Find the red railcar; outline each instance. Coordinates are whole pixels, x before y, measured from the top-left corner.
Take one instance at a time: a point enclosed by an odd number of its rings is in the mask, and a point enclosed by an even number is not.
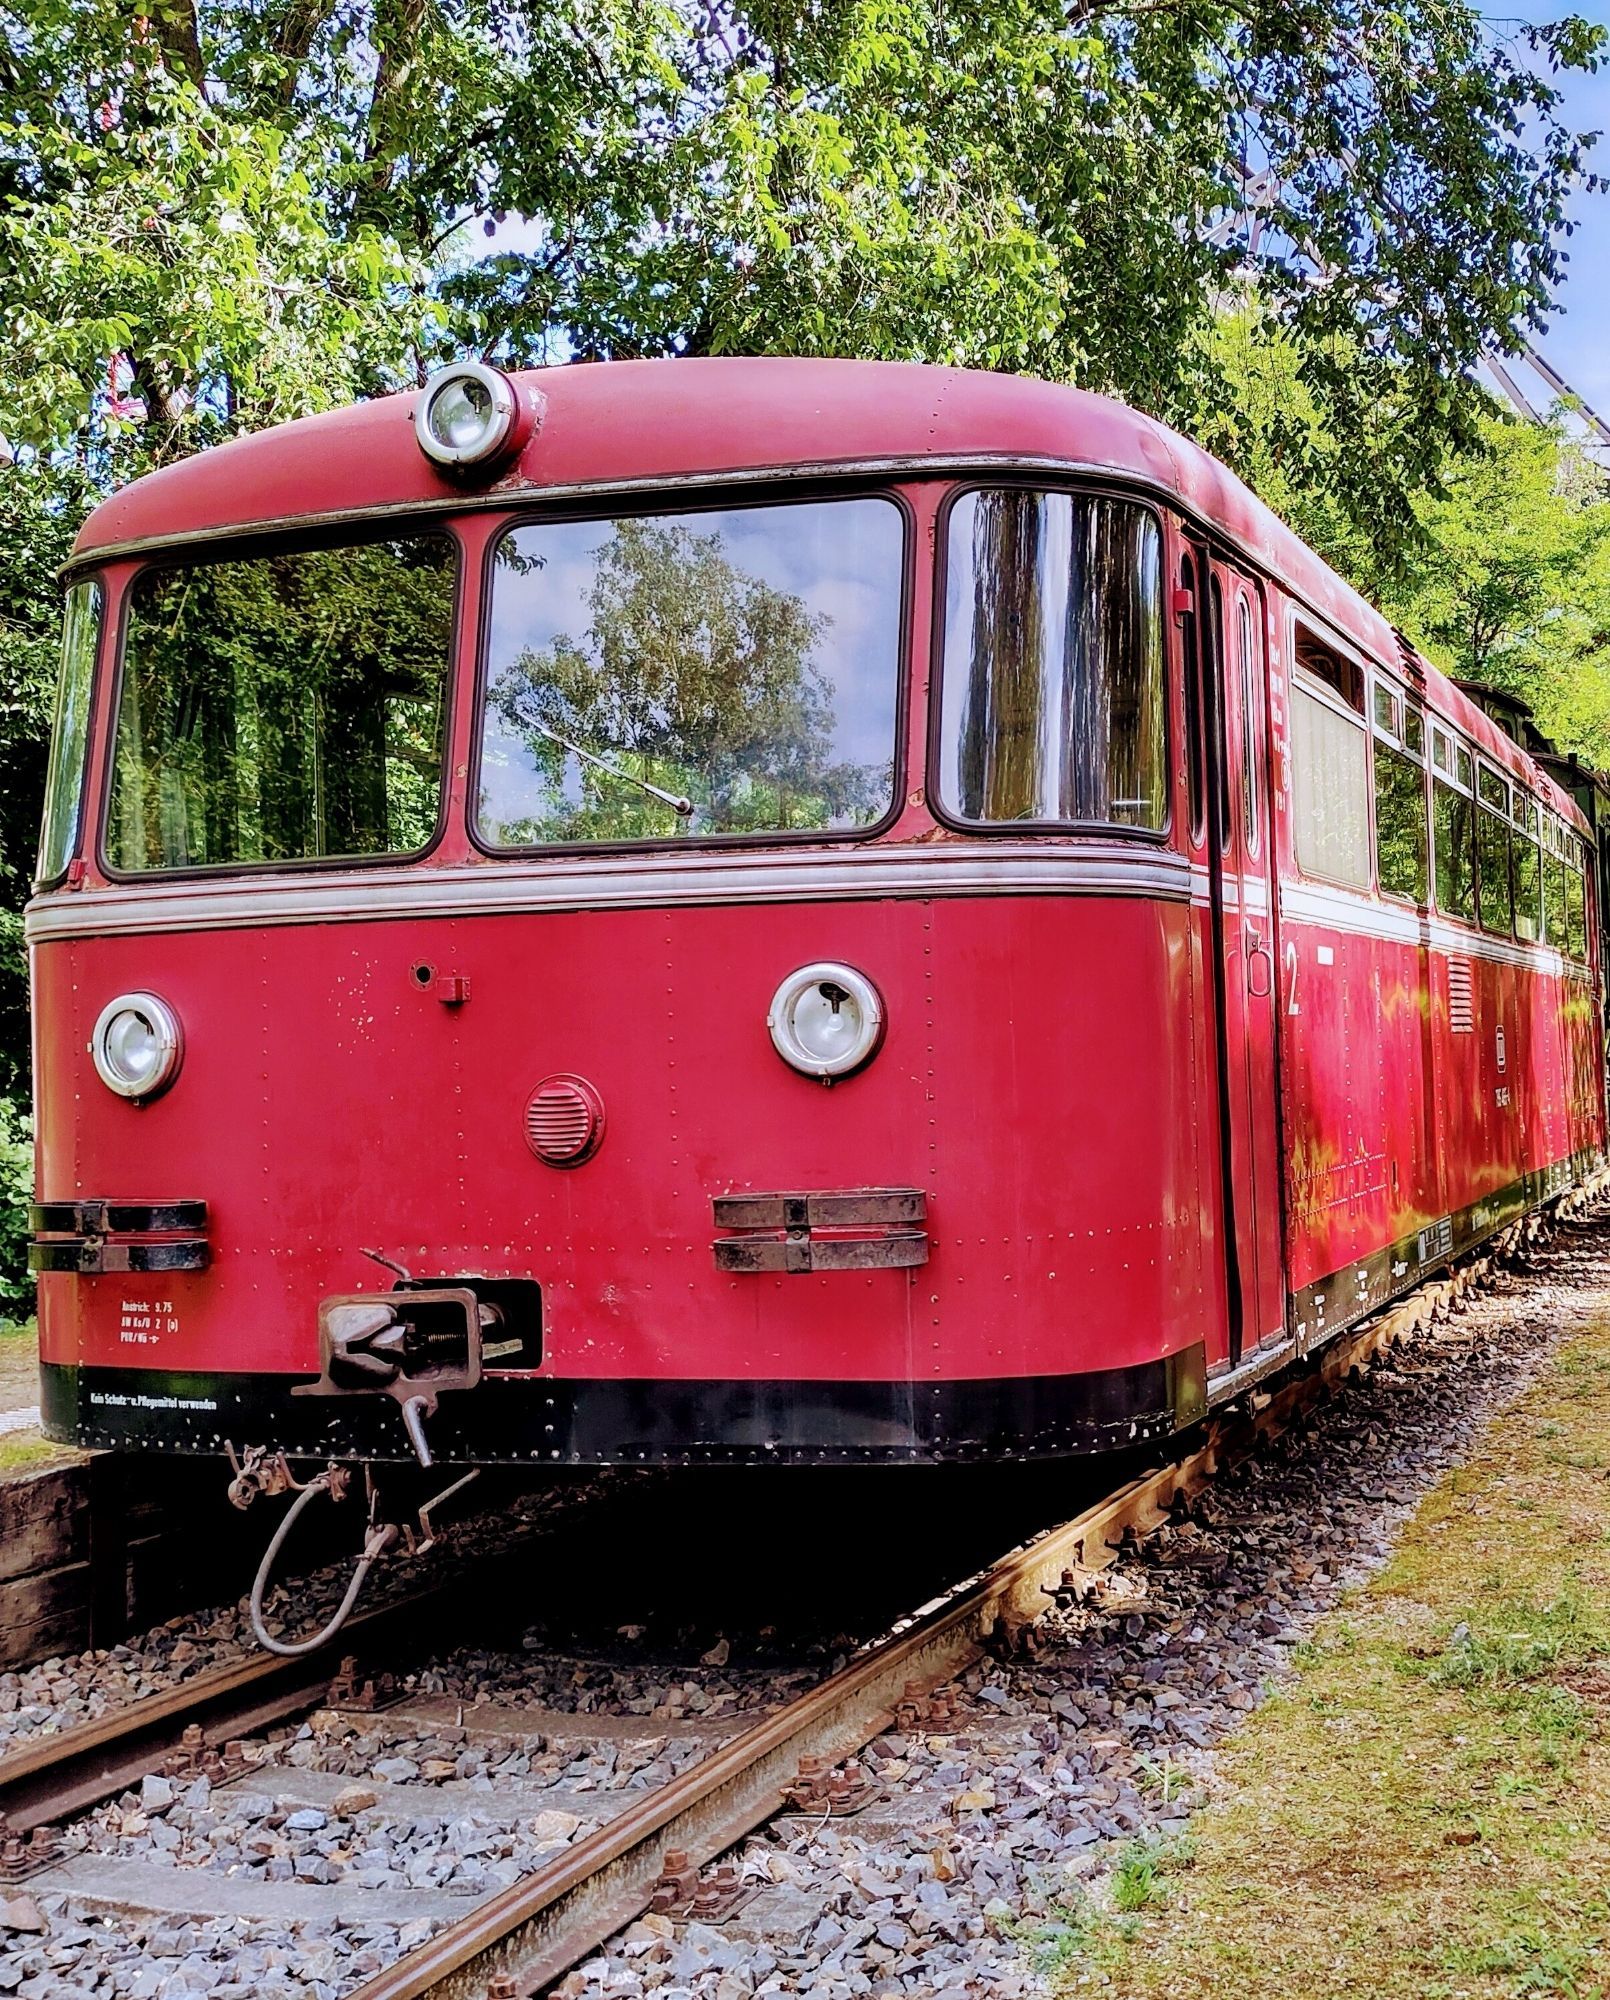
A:
[[[1029,380],[847,362],[708,360],[578,366],[507,379],[485,368],[233,444],[138,482],[97,510],[77,542],[32,944],[37,1023],[39,1316],[47,1431],[87,1445],[500,1461],[916,1460],[1085,1451],[1170,1432],[1584,1175],[1605,1141],[1594,900],[1580,812],[1554,783],[1209,456],[1115,403]]]

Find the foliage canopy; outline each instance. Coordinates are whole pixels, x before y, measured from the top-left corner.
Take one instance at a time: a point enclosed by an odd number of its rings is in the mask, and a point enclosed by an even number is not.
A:
[[[940,360],[1071,378],[1178,421],[1209,407],[1223,380],[1199,335],[1248,246],[1235,212],[1257,210],[1259,292],[1335,442],[1322,474],[1388,545],[1409,523],[1407,500],[1476,426],[1468,367],[1542,309],[1560,268],[1565,196],[1583,170],[1584,140],[1561,121],[1551,68],[1596,63],[1604,32],[1578,19],[1501,34],[1463,0],[940,0],[562,0],[540,10],[498,0],[160,0],[136,20],[106,0],[4,0],[0,15],[0,429],[15,442],[73,448],[103,475],[413,375],[447,348],[532,358],[778,350]],[[522,222],[478,257],[475,231],[502,215]]]

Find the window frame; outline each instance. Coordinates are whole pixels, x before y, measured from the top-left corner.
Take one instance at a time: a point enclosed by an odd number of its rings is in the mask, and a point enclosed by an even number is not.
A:
[[[909,770],[911,663],[917,514],[908,493],[889,480],[802,480],[779,491],[774,483],[716,478],[679,486],[674,491],[584,492],[559,503],[513,509],[487,509],[493,520],[481,553],[477,644],[467,725],[463,823],[470,849],[490,862],[507,863],[546,857],[724,850],[866,842],[889,832],[906,807]],[[892,503],[900,519],[902,555],[898,596],[890,804],[878,820],[856,828],[775,830],[752,833],[669,833],[645,838],[499,845],[484,839],[478,817],[491,637],[491,610],[498,547],[510,534],[524,528],[567,523],[694,517],[742,508],[763,510],[859,498]]]
[[[1478,789],[1474,797],[1475,817],[1474,821],[1477,927],[1484,935],[1497,938],[1515,939],[1514,865],[1513,854],[1514,827],[1511,813],[1509,784],[1505,778],[1505,806],[1501,809],[1483,800]],[[1501,926],[1488,921],[1485,906],[1487,895],[1488,872],[1483,856],[1483,828],[1489,821],[1501,829],[1505,859],[1504,880],[1506,920]],[[1488,771],[1490,767],[1478,764],[1478,787],[1481,774]]]
[[[1327,706],[1339,717],[1351,722],[1363,734],[1364,746],[1365,811],[1368,853],[1365,881],[1358,883],[1315,873],[1300,859],[1294,713],[1288,725],[1291,732],[1291,814],[1290,851],[1293,868],[1301,879],[1331,889],[1370,897],[1378,894],[1373,757],[1372,696],[1370,690],[1371,669],[1360,656],[1322,631],[1300,605],[1294,605],[1288,632],[1290,667],[1288,682],[1292,703],[1299,692]],[[1357,675],[1361,706],[1355,706],[1333,683],[1312,673],[1299,659],[1299,634],[1305,631],[1322,649],[1334,654]]]
[[[1587,845],[1569,824],[1565,822],[1563,843],[1565,850],[1563,858],[1566,871],[1566,923],[1567,937],[1563,944],[1569,947],[1571,924],[1571,883],[1574,878],[1577,885],[1581,911],[1582,949],[1580,954],[1562,947],[1562,958],[1569,964],[1591,971],[1593,960],[1593,913]]]
[[[924,803],[937,823],[964,836],[990,839],[1053,835],[1112,839],[1161,848],[1170,846],[1177,826],[1182,827],[1192,847],[1206,839],[1206,772],[1204,767],[1202,827],[1194,833],[1175,811],[1176,739],[1185,719],[1186,651],[1173,607],[1182,567],[1195,561],[1188,523],[1172,518],[1148,493],[1112,480],[1082,479],[1047,468],[1005,468],[999,474],[976,473],[948,485],[935,515],[925,758],[926,772]],[[1164,814],[1156,828],[1100,819],[969,820],[956,815],[944,801],[939,783],[944,725],[943,694],[951,520],[955,507],[969,494],[1005,489],[1116,500],[1149,514],[1159,533],[1164,684],[1162,689],[1164,734],[1162,758]],[[1198,584],[1192,587],[1198,648],[1204,643],[1202,592]],[[1183,746],[1187,765],[1192,754],[1189,742]],[[1176,694],[1179,701],[1179,727],[1176,723]]]
[[[1215,647],[1212,691],[1216,698],[1216,711],[1209,719],[1219,763],[1217,801],[1220,816],[1219,845],[1221,862],[1232,862],[1238,845],[1237,803],[1231,779],[1230,758],[1234,747],[1229,722],[1227,694],[1230,676],[1230,610],[1235,597],[1226,590],[1219,571],[1208,554],[1206,561],[1209,607],[1209,643]]]
[[[1378,670],[1373,674],[1370,695],[1370,785],[1373,863],[1373,879],[1377,894],[1407,908],[1427,911],[1435,907],[1434,892],[1433,820],[1422,722],[1422,749],[1418,752],[1407,747],[1407,715],[1423,713],[1410,702],[1407,692]],[[1419,772],[1425,883],[1425,897],[1418,899],[1384,883],[1381,872],[1377,743]],[[1388,706],[1385,720],[1381,713],[1383,695]]]
[[[1518,781],[1513,786],[1516,812],[1510,838],[1511,858],[1512,923],[1516,942],[1528,949],[1542,949],[1546,942],[1546,856],[1540,840],[1537,802]],[[1537,900],[1533,915],[1535,930],[1532,935],[1523,934],[1520,926],[1521,906],[1518,891],[1517,855],[1522,841],[1528,844],[1537,861]]]
[[[1449,761],[1447,767],[1433,766],[1430,772],[1431,793],[1428,802],[1430,846],[1430,909],[1440,918],[1480,934],[1480,883],[1478,858],[1476,852],[1476,814],[1481,808],[1475,789],[1475,767],[1472,753],[1453,728],[1433,723],[1434,730],[1448,749]],[[1472,914],[1468,915],[1442,906],[1437,890],[1437,835],[1436,788],[1439,784],[1467,801],[1471,815],[1469,826],[1469,853]],[[1458,775],[1462,760],[1471,772],[1470,779],[1462,783]]]
[[[1183,771],[1185,782],[1185,848],[1193,854],[1208,845],[1207,726],[1203,700],[1205,690],[1203,639],[1205,616],[1201,603],[1200,574],[1203,556],[1198,544],[1182,537],[1177,560],[1171,563],[1169,633],[1178,635],[1177,644],[1169,648],[1178,672]],[[1189,608],[1173,610],[1179,592],[1189,592]]]
[[[454,741],[468,593],[466,547],[453,519],[438,514],[406,510],[380,524],[368,519],[339,523],[314,531],[225,537],[153,551],[123,578],[116,608],[116,633],[103,742],[98,749],[95,854],[97,867],[108,881],[145,885],[160,882],[344,871],[413,865],[433,855],[447,834],[453,802]],[[371,854],[309,856],[128,871],[110,864],[107,848],[120,717],[126,674],[126,645],[134,591],[149,571],[203,567],[223,561],[342,549],[403,540],[428,533],[445,538],[452,552],[453,602],[448,653],[442,677],[442,764],[436,823],[428,839],[420,848]]]

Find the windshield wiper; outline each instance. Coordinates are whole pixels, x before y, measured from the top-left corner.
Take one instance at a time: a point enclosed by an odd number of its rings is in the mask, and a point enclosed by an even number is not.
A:
[[[614,764],[565,737],[541,721],[533,718],[531,725],[551,741],[610,776],[633,786],[669,806],[681,818],[690,819],[695,810],[694,802],[684,795],[674,794]]]

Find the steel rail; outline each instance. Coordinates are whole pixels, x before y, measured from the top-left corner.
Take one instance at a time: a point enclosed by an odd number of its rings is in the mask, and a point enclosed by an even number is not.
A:
[[[1303,1415],[1382,1349],[1413,1334],[1489,1271],[1494,1254],[1537,1233],[1524,1222],[1511,1226],[1483,1256],[1316,1352],[1305,1369],[1272,1387],[1254,1387],[1206,1423],[1188,1455],[1130,1482],[914,1615],[908,1624],[811,1690],[751,1727],[536,1872],[494,1896],[357,1988],[347,2000],[469,2000],[537,1994],[646,1910],[673,1851],[700,1868],[779,1812],[805,1758],[838,1764],[887,1728],[901,1702],[919,1699],[966,1671],[993,1643],[1015,1648],[1059,1591],[1112,1562],[1127,1533],[1142,1538],[1162,1525],[1176,1506],[1194,1499],[1215,1476]]]
[[[447,1576],[352,1616],[341,1635],[341,1648],[296,1658],[257,1653],[59,1732],[44,1734],[0,1757],[0,1824],[14,1836],[104,1802],[144,1776],[165,1753],[186,1747],[186,1731],[200,1728],[188,1741],[216,1747],[317,1707],[326,1700],[335,1661],[348,1648],[360,1648],[371,1657],[406,1642],[421,1614],[486,1591],[489,1577],[530,1552],[506,1548]]]

